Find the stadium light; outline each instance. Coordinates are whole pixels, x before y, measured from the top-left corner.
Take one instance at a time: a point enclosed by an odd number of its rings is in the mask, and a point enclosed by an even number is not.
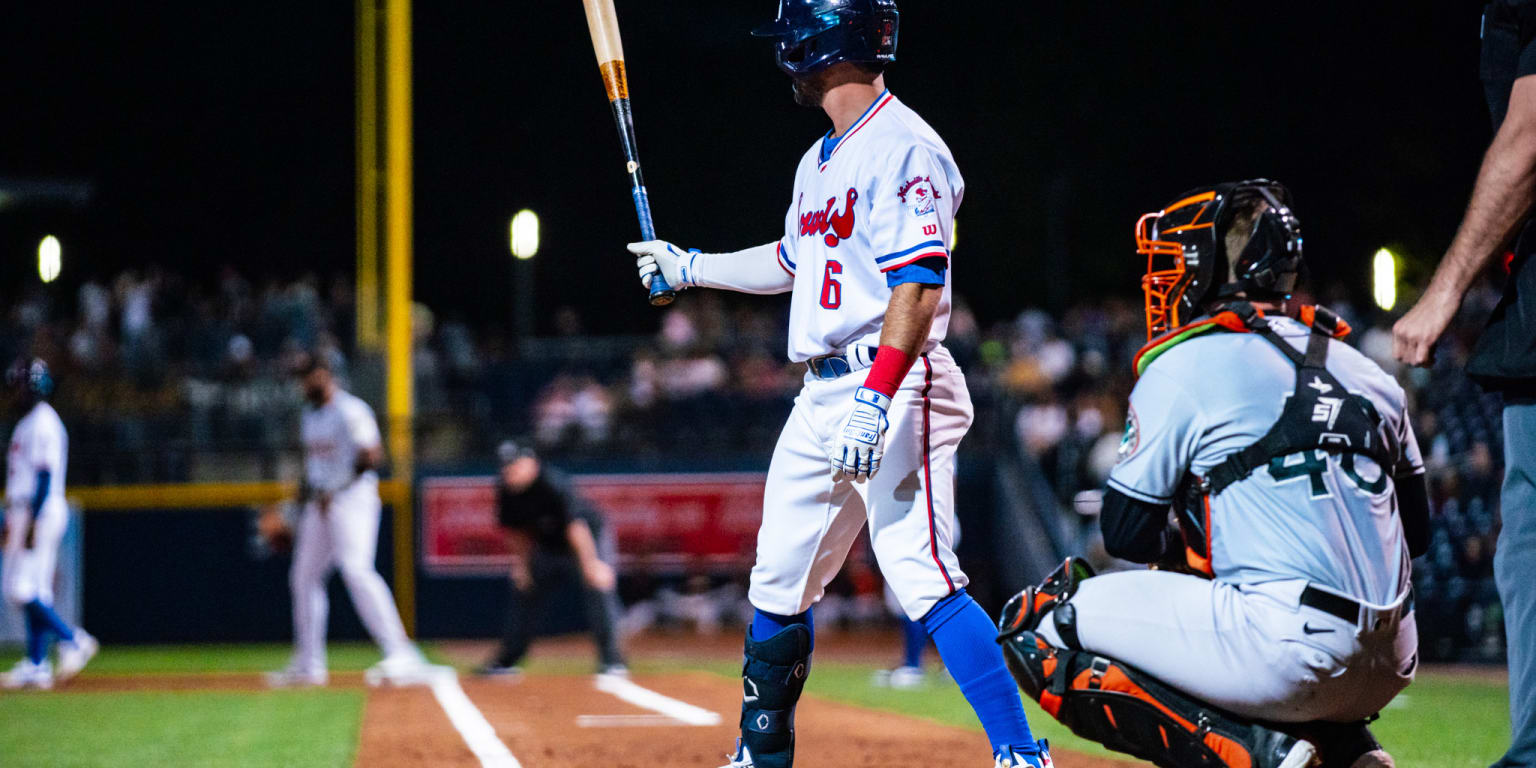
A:
[[[509,239],[510,249],[514,257],[521,260],[531,259],[536,255],[539,245],[539,219],[533,211],[525,209],[516,214],[511,221],[509,230]]]
[[[37,266],[39,276],[44,283],[51,283],[60,275],[62,268],[62,247],[58,238],[50,234],[41,239],[38,248],[38,259]]]
[[[1373,260],[1373,295],[1374,301],[1378,307],[1385,311],[1391,311],[1395,306],[1397,299],[1397,258],[1389,249],[1381,248],[1376,253]]]
[[[951,220],[951,233],[948,245],[948,250],[952,253],[955,249],[958,239],[958,219]]]

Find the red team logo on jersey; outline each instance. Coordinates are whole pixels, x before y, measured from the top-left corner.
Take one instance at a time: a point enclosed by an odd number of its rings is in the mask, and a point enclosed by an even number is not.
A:
[[[920,216],[934,213],[936,209],[936,203],[942,196],[933,185],[929,176],[920,176],[907,181],[898,191],[898,197],[903,204],[912,204],[914,215]]]
[[[846,194],[846,200],[842,214],[836,211],[837,197],[828,198],[825,209],[800,214],[800,236],[823,235],[826,246],[836,248],[840,241],[851,237],[855,223],[855,204],[858,198],[857,189],[849,188]]]

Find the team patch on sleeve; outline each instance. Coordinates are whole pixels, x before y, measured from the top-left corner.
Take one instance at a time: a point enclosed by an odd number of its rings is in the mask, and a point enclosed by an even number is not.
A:
[[[1117,452],[1119,461],[1124,461],[1134,454],[1139,446],[1140,436],[1139,421],[1133,405],[1128,410],[1124,431]]]
[[[915,216],[923,216],[935,214],[937,210],[937,202],[942,196],[932,182],[929,176],[917,176],[907,181],[899,188],[897,195],[902,204],[910,207]]]

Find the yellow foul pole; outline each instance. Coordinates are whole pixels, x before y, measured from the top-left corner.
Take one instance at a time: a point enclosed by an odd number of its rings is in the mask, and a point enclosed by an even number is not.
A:
[[[377,35],[378,13],[374,0],[357,0],[355,28],[356,46],[356,233],[355,328],[357,348],[376,353],[380,347],[379,302],[379,248],[378,57]]]
[[[385,316],[387,367],[386,397],[389,428],[389,450],[400,493],[393,499],[395,595],[408,631],[415,632],[415,568],[413,482],[413,382],[411,317],[412,303],[412,233],[411,0],[385,0],[386,188],[386,271]]]

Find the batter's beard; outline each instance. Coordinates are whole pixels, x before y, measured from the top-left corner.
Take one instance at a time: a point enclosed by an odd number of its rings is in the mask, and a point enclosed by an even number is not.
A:
[[[803,107],[814,108],[820,108],[826,92],[825,79],[817,75],[812,75],[795,79],[792,82],[795,103]]]

